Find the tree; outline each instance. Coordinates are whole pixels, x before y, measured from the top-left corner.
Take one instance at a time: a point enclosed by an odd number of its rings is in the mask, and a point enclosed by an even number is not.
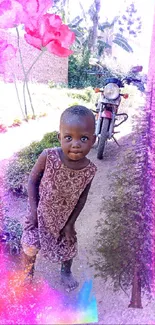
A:
[[[147,188],[148,178],[146,178],[147,160],[147,141],[146,134],[148,126],[145,113],[141,111],[141,119],[137,118],[140,125],[136,127],[130,138],[134,143],[131,144],[123,155],[122,160],[114,173],[109,176],[111,181],[110,188],[110,197],[103,200],[103,209],[106,215],[105,219],[100,221],[98,225],[97,246],[96,252],[95,267],[98,274],[106,280],[110,277],[113,281],[115,291],[121,287],[125,292],[132,284],[132,295],[129,307],[136,308],[142,308],[141,301],[141,289],[150,295],[151,290],[152,270],[151,221],[149,215],[145,213],[145,198],[147,194]]]
[[[127,7],[125,13],[119,18],[118,22],[118,26],[119,32],[123,35],[125,34],[131,36],[135,38],[141,33],[142,23],[141,18],[138,14],[134,2],[133,2],[128,6]]]
[[[88,12],[93,23],[92,29],[91,27],[89,33],[89,38],[88,47],[91,53],[92,53],[96,52],[97,38],[98,34],[99,16],[100,9],[101,5],[101,1],[99,0],[94,0],[94,2],[91,6]]]
[[[111,23],[107,21],[103,23],[99,24],[98,30],[99,28],[100,33],[98,37],[98,55],[100,58],[103,53],[110,54],[111,54],[112,48],[112,43],[115,43],[126,51],[129,52],[133,52],[132,48],[129,44],[127,40],[124,36],[119,33],[114,33],[114,28],[119,18],[120,17],[114,17],[113,21]]]
[[[70,0],[54,0],[53,2],[53,6],[51,10],[55,12],[56,14],[60,15],[62,19],[65,24],[68,24],[70,20],[70,14],[69,10]]]
[[[116,43],[118,46],[122,47],[125,51],[132,52],[132,48],[128,43],[125,37],[120,33],[114,33],[114,28],[119,18],[120,17],[115,17],[112,22],[107,22],[99,23],[100,15],[101,0],[95,0],[93,4],[89,8],[88,12],[85,11],[82,4],[80,0],[79,1],[79,5],[81,9],[81,14],[77,16],[71,21],[68,12],[69,12],[70,0],[54,0],[54,7],[55,12],[61,15],[63,19],[63,21],[67,23],[71,30],[75,33],[76,37],[76,43],[74,44],[74,48],[75,52],[81,52],[83,55],[85,51],[89,51],[92,54],[100,57],[104,52],[107,54],[111,53],[112,47],[112,43]]]

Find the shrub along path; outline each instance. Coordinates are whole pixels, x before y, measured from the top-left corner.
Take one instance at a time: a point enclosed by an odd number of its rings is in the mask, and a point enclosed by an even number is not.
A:
[[[146,324],[153,322],[155,319],[155,307],[152,303],[145,307],[145,300],[143,303],[144,310],[138,310],[128,309],[129,299],[121,289],[118,293],[114,293],[108,281],[105,285],[101,278],[94,278],[95,271],[89,267],[89,263],[93,260],[95,251],[93,246],[97,243],[95,226],[101,215],[100,210],[103,196],[107,196],[109,191],[109,181],[107,177],[111,169],[117,169],[117,165],[125,150],[128,146],[129,141],[129,137],[127,136],[119,140],[121,146],[119,149],[114,142],[109,142],[107,146],[106,153],[103,161],[98,161],[96,158],[96,151],[94,147],[89,155],[92,160],[98,167],[98,171],[91,188],[86,205],[78,219],[76,227],[78,232],[79,246],[79,254],[74,263],[74,267],[73,267],[75,274],[80,281],[80,285],[82,285],[83,281],[91,277],[94,282],[94,288],[98,304],[99,314],[99,324]],[[17,218],[23,223],[26,213],[26,199],[16,197],[9,193],[3,188],[2,195],[7,208],[6,214],[10,217]],[[46,278],[53,287],[54,283],[56,288],[60,289],[58,266],[44,260],[38,255],[36,266],[36,278],[41,274]],[[44,123],[40,126],[38,122],[34,121],[32,129],[33,131],[31,140],[37,140],[37,134],[40,135],[40,131],[44,132],[53,131],[57,126],[53,123],[52,125],[49,117],[44,119],[48,124]],[[7,147],[7,155],[4,154],[0,163],[0,181],[2,182],[5,170],[8,160],[12,155],[13,139],[10,133],[10,139],[7,135],[7,145],[10,141],[10,154],[9,152],[9,148]],[[21,143],[18,148],[18,141],[23,135],[21,128],[17,128],[16,131],[16,152],[21,148]],[[22,146],[28,145],[29,133],[27,127],[27,132],[23,141],[24,145]],[[124,130],[130,130],[131,126],[126,123]],[[5,135],[3,135],[3,145],[5,146]],[[75,293],[71,293],[74,298]]]

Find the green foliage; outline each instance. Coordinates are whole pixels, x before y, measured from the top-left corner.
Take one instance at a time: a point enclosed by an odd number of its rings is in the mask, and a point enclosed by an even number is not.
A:
[[[40,141],[31,143],[28,147],[25,148],[18,152],[17,156],[11,161],[8,167],[6,175],[6,182],[8,186],[8,187],[12,192],[25,195],[27,193],[27,189],[26,188],[29,174],[36,161],[38,157],[45,148],[47,148],[59,146],[59,142],[57,138],[57,132],[51,132],[53,133],[48,133],[44,135],[43,139]]]
[[[98,36],[97,43],[98,56],[100,57],[105,53],[107,49],[111,49],[112,47],[110,44],[110,40],[112,40],[112,42],[116,44],[126,51],[129,52],[133,52],[133,51],[127,40],[122,34],[121,32],[115,34],[114,32],[113,34],[113,28],[116,23],[117,22],[119,17],[115,17],[113,21],[111,23],[107,22],[99,24],[98,29],[101,33],[100,32],[100,36]]]
[[[96,77],[87,74],[87,70],[91,69],[89,63],[90,53],[88,52],[85,53],[81,53],[77,55],[72,55],[69,57],[69,61],[68,80],[68,84],[69,88],[83,88],[91,86],[95,86],[96,81]]]
[[[77,101],[71,103],[67,106],[70,107],[74,106],[79,105],[79,102],[75,102]]]
[[[9,217],[5,217],[4,219],[3,226],[3,232],[9,234],[10,239],[6,241],[5,246],[8,253],[9,250],[10,255],[16,255],[20,254],[21,248],[21,243],[22,231],[23,233],[22,227],[18,220],[19,219],[14,219]]]
[[[111,29],[113,26],[114,28],[114,26],[118,20],[119,17],[117,16],[115,16],[111,23],[107,21],[103,23],[100,23],[98,27],[98,29],[104,32],[105,29]]]
[[[68,84],[69,88],[76,88],[78,89],[92,87],[101,87],[104,85],[104,81],[106,78],[115,77],[120,77],[122,73],[115,73],[110,67],[104,66],[103,69],[102,73],[105,74],[101,77],[98,77],[100,76],[96,74],[100,71],[98,71],[98,68],[90,69],[89,61],[90,55],[88,52],[86,56],[86,53],[83,57],[80,55],[71,55],[69,58],[69,65],[68,80]],[[91,71],[97,73],[93,75],[92,75],[88,73]]]
[[[68,96],[73,98],[74,99],[78,99],[89,103],[89,102],[93,101],[94,94],[94,90],[90,87],[85,88],[83,91],[76,91],[68,92]],[[77,104],[78,106],[78,103]]]
[[[127,6],[125,13],[119,18],[118,22],[119,26],[119,30],[122,34],[128,32],[129,35],[134,37],[134,38],[136,37],[141,33],[142,23],[141,17],[137,15],[137,10],[133,1],[129,6]]]
[[[126,51],[130,53],[134,52],[133,51],[132,47],[129,45],[125,37],[124,38],[121,34],[117,33],[118,34],[114,34],[114,37],[113,42],[119,46]]]
[[[56,83],[52,81],[49,81],[48,84],[49,88],[57,88],[55,89],[67,88],[67,84],[65,83]]]
[[[145,170],[147,156],[146,153],[146,143],[143,143],[142,134],[146,129],[146,124],[142,130],[142,126],[130,137],[130,141],[132,141],[126,150],[116,170],[109,175],[110,181],[110,196],[107,198],[103,198],[103,202],[101,212],[105,213],[104,219],[101,219],[97,226],[97,241],[96,258],[94,263],[97,274],[101,276],[106,280],[110,277],[113,281],[115,291],[121,286],[125,291],[130,286],[133,278],[135,264],[138,263],[138,264],[142,287],[149,292],[150,290],[150,286],[151,248],[150,222],[145,219],[144,210],[145,180],[144,179],[146,174],[144,168]]]

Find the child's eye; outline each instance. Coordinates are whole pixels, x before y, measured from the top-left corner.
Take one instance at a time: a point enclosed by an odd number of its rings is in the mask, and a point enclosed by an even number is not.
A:
[[[72,139],[72,137],[70,136],[65,136],[65,138],[67,141],[71,141]]]
[[[84,136],[82,138],[81,136],[81,141],[84,142],[86,142],[88,139],[88,137]]]

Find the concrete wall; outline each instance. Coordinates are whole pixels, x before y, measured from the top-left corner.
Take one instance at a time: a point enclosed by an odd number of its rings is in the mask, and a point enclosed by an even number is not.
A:
[[[37,63],[33,68],[29,76],[29,80],[34,81],[41,83],[47,83],[48,81],[52,81],[58,83],[68,83],[68,58],[63,58],[50,54],[52,53],[44,52],[42,56]],[[40,51],[32,46],[27,44],[22,34],[20,36],[20,41],[23,59],[24,64],[26,71],[28,69],[35,58],[39,55]],[[20,62],[18,53],[15,60],[11,60],[6,69],[7,74],[8,78],[11,77],[11,72],[12,68],[15,73],[18,80],[23,80],[23,73]],[[15,33],[13,32],[8,33],[1,30],[0,35],[3,39],[7,39],[10,44],[17,46],[17,38]],[[3,76],[0,76],[1,81]]]

